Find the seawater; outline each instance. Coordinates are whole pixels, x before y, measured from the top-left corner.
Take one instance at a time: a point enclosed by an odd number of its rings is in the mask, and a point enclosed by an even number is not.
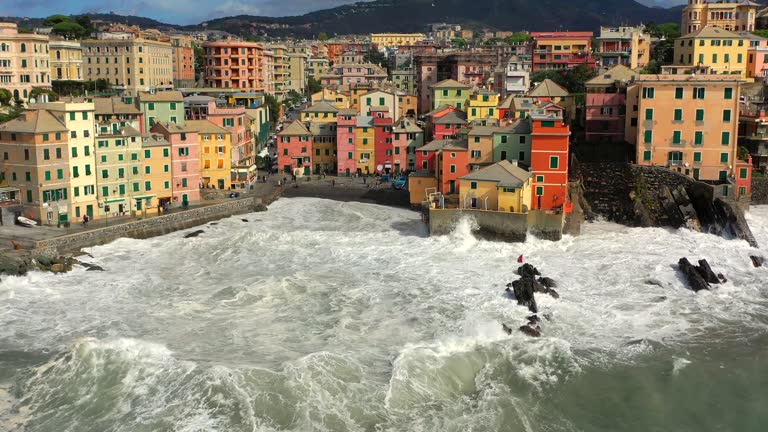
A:
[[[683,230],[628,228],[605,222],[585,224],[582,235],[552,242],[532,238],[522,245],[488,242],[472,237],[473,221],[464,219],[449,236],[429,237],[417,213],[372,205],[300,198],[279,200],[266,212],[209,223],[200,237],[183,239],[184,231],[146,240],[123,239],[88,250],[87,261],[103,266],[105,272],[86,272],[82,267],[63,275],[33,272],[23,277],[3,277],[0,283],[0,430],[13,432],[226,431],[765,431],[768,421],[768,268],[753,269],[748,255],[768,253],[750,248],[747,243]],[[536,339],[502,332],[500,323],[521,326],[530,313],[503,293],[522,256],[560,284],[558,300],[539,294],[544,337]],[[704,257],[730,281],[708,292],[691,293],[674,267],[683,255],[694,261]],[[755,207],[747,217],[761,245],[768,245],[768,207]]]

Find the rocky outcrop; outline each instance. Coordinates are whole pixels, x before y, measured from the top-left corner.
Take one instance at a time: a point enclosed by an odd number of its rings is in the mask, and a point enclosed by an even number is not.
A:
[[[205,232],[204,230],[198,230],[194,231],[185,235],[184,236],[185,240],[187,238],[192,238],[197,237]]]
[[[754,256],[750,256],[750,258],[752,262],[754,267],[760,267],[764,265],[765,259],[761,256],[756,256],[752,255]]]
[[[685,276],[689,286],[692,290],[696,292],[710,289],[711,285],[723,282],[725,278],[722,274],[716,275],[712,270],[708,262],[703,259],[698,261],[698,266],[691,264],[687,258],[681,258],[678,262],[678,266],[680,270]]]
[[[525,306],[534,314],[527,318],[528,322],[524,325],[518,328],[519,331],[531,337],[537,337],[541,336],[542,332],[538,315],[538,308],[535,298],[535,293],[547,294],[557,299],[560,295],[552,288],[557,286],[556,282],[550,278],[540,277],[537,281],[535,276],[541,276],[537,268],[529,264],[524,264],[515,271],[521,278],[508,284],[505,291],[517,300],[518,305]],[[509,334],[513,333],[512,327],[502,324],[503,330]]]

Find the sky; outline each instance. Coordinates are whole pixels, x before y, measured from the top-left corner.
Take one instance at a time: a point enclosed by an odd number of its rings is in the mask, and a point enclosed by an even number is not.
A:
[[[300,15],[308,12],[356,2],[353,0],[186,0],[24,0],[0,0],[0,16],[44,17],[59,13],[68,15],[89,12],[107,13],[112,12],[123,15],[134,15],[146,17],[173,24],[197,24],[209,19],[242,14],[268,16],[283,16]],[[685,2],[685,0],[637,0],[643,4],[668,6]],[[612,0],[604,0],[608,5]]]

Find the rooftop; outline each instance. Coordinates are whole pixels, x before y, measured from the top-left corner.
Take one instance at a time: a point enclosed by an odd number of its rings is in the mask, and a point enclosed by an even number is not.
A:
[[[471,87],[452,79],[447,79],[435,84],[430,88],[436,89],[440,88],[449,89],[470,89]]]
[[[188,127],[193,130],[195,130],[199,133],[204,134],[231,134],[228,130],[221,127],[208,120],[187,120],[186,122]]]
[[[69,132],[62,118],[54,114],[47,110],[41,109],[35,110],[27,110],[20,116],[1,125],[0,126],[0,132],[35,133],[62,132],[67,133]]]
[[[567,90],[550,79],[545,79],[540,83],[533,89],[528,92],[526,96],[533,97],[565,97],[570,95]]]
[[[506,160],[494,163],[494,164],[473,172],[467,175],[460,177],[461,180],[488,181],[497,183],[497,187],[514,188],[520,187],[531,177],[531,173],[517,166],[516,164]]]
[[[139,98],[141,102],[183,102],[184,99],[182,93],[179,91],[160,91],[155,93],[143,92],[139,92]]]
[[[308,130],[302,122],[298,121],[294,121],[291,123],[280,132],[276,135],[281,136],[292,136],[311,135],[310,131]]]

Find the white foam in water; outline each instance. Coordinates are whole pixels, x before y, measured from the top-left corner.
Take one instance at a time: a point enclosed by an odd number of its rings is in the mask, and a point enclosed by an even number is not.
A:
[[[51,353],[46,361],[30,361],[17,374],[19,400],[7,401],[23,414],[29,430],[49,431],[65,425],[71,430],[98,431],[164,430],[171,421],[173,431],[352,430],[536,430],[536,405],[531,396],[551,392],[589,367],[636,363],[662,347],[675,348],[709,341],[712,337],[737,339],[766,329],[768,268],[753,269],[748,255],[764,254],[743,242],[682,230],[628,228],[604,222],[584,225],[582,235],[554,242],[531,238],[524,245],[482,241],[471,235],[477,224],[463,218],[451,235],[428,238],[417,213],[365,204],[308,199],[281,199],[251,224],[233,218],[202,227],[202,236],[184,240],[182,232],[146,240],[124,239],[88,250],[105,272],[88,272],[80,268],[62,276],[35,272],[23,277],[3,277],[0,286],[0,369],[4,353]],[[504,294],[505,283],[513,281],[519,255],[559,283],[560,300],[537,294],[544,336],[537,339],[501,331],[501,322],[517,329],[531,313]],[[698,295],[688,290],[674,266],[683,255],[693,261],[704,258],[730,282]],[[759,243],[768,246],[768,207],[757,207],[747,216]],[[690,360],[674,357],[671,370],[678,375]],[[92,417],[98,403],[100,416]]]

